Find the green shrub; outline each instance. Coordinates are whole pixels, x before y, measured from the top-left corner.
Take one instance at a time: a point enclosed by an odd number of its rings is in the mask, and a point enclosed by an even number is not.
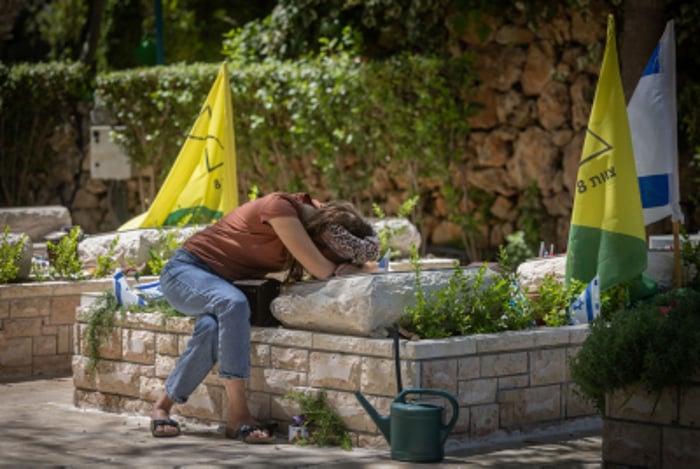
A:
[[[474,82],[472,59],[468,56],[452,59],[406,55],[383,62],[365,62],[330,46],[322,54],[303,57],[295,61],[268,60],[250,63],[232,62],[229,68],[239,172],[243,194],[256,185],[263,194],[276,190],[308,190],[306,180],[322,181],[320,197],[347,199],[361,206],[359,197],[365,196],[377,168],[385,168],[392,175],[405,177],[407,171],[414,182],[413,193],[419,195],[424,188],[419,181],[426,176],[450,181],[450,174],[461,162],[461,138],[468,135],[467,117],[475,110],[467,98]],[[97,77],[97,97],[126,130],[117,137],[138,166],[153,165],[159,183],[167,173],[217,74],[219,64],[182,64],[109,73]]]
[[[83,269],[82,263],[78,255],[78,244],[83,234],[79,226],[74,226],[67,235],[63,236],[57,243],[47,241],[46,246],[49,256],[50,270],[52,277],[56,278],[71,279],[76,280],[85,278],[86,274]]]
[[[446,286],[433,291],[428,295],[423,291],[420,280],[420,266],[415,246],[412,259],[416,276],[416,303],[406,308],[400,322],[405,329],[416,333],[423,338],[436,338],[524,329],[533,325],[533,320],[527,300],[521,293],[514,274],[504,269],[489,272],[486,263],[482,265],[474,275],[468,277],[460,265],[456,262],[453,273]],[[501,247],[501,266],[508,263],[506,251]]]
[[[586,285],[575,279],[567,286],[557,280],[553,274],[548,274],[543,277],[541,284],[537,286],[535,298],[531,298],[529,302],[531,313],[535,320],[540,320],[546,325],[550,327],[564,326],[569,324],[569,309],[572,303],[585,288]]]
[[[92,277],[97,278],[111,276],[119,265],[118,261],[115,258],[115,250],[119,242],[120,237],[116,235],[110,244],[106,253],[97,255],[97,264]]]
[[[0,283],[7,283],[16,279],[20,268],[18,264],[21,258],[22,253],[27,238],[24,234],[17,243],[13,245],[9,242],[9,226],[6,226],[3,231],[0,241]]]
[[[147,268],[144,273],[148,275],[160,275],[163,268],[170,258],[180,246],[181,244],[177,239],[177,231],[172,229],[170,230],[159,230],[159,237],[154,246],[149,249],[149,255],[150,259],[147,262]]]
[[[648,302],[637,305],[631,309],[616,311],[608,321],[601,315],[590,324],[590,333],[579,352],[573,359],[571,365],[572,378],[578,386],[580,394],[595,405],[600,412],[604,413],[605,395],[614,391],[627,388],[639,388],[650,393],[660,393],[663,388],[682,385],[700,370],[700,292],[689,289],[677,289],[657,296]]]

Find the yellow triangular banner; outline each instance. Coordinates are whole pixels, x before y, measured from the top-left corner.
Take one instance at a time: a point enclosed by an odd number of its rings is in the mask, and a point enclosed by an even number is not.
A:
[[[168,226],[182,226],[188,224],[209,224],[238,206],[238,196],[235,147],[232,105],[227,66],[224,61],[213,85],[198,117],[186,139],[175,162],[153,202],[146,212],[128,221],[118,228],[118,232],[131,229]]]
[[[637,277],[646,269],[647,255],[643,215],[630,130],[618,62],[614,18],[609,15],[606,47],[579,164],[567,251],[566,282],[574,278],[586,284],[598,276],[600,292]]]

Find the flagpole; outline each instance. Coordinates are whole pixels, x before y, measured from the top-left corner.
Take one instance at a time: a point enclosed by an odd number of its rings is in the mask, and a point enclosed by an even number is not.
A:
[[[679,232],[680,220],[674,220],[673,223],[674,256],[674,265],[673,276],[674,284],[675,288],[681,288],[681,276],[680,245]]]

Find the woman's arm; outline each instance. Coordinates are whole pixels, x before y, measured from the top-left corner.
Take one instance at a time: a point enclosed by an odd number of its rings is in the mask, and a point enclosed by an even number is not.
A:
[[[323,280],[332,277],[336,269],[336,265],[325,257],[319,250],[310,237],[299,219],[295,217],[277,217],[269,220],[269,223],[279,237],[282,242],[296,260],[300,262],[304,268],[316,278]]]

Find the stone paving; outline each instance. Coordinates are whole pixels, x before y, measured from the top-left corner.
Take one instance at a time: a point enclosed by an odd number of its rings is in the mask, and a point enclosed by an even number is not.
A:
[[[347,451],[337,448],[303,447],[289,444],[282,435],[274,445],[251,445],[225,439],[216,427],[188,426],[181,437],[170,439],[157,439],[150,436],[148,418],[77,409],[73,404],[73,388],[72,377],[0,383],[0,465],[10,467],[41,467],[51,466],[74,467],[92,466],[201,467],[233,466],[238,467],[324,467],[328,466],[374,468],[387,468],[437,465],[406,463],[392,460],[388,450],[358,449]],[[592,469],[602,468],[600,430],[589,430],[556,436],[545,436],[518,441],[476,442],[468,447],[447,447],[445,460],[439,465],[460,468],[521,468]]]

